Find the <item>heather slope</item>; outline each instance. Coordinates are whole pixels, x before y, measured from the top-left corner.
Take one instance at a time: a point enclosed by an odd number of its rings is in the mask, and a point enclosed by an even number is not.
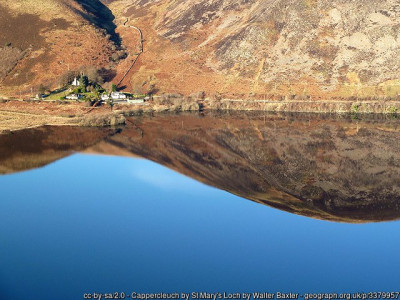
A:
[[[115,68],[118,76],[113,81],[118,82],[137,56],[140,39],[138,32],[132,26],[140,27],[144,36],[144,52],[121,86],[130,91],[142,93],[152,88],[162,92],[190,94],[203,91],[209,96],[222,94],[223,98],[292,99],[361,98],[397,97],[400,92],[400,6],[396,0],[331,1],[325,0],[248,0],[244,1],[224,0],[180,0],[176,1],[146,0],[116,0],[112,1],[66,0],[17,1],[5,0],[0,5],[0,83],[0,94],[22,91],[28,93],[42,83],[55,87],[62,73],[90,65],[98,67]],[[118,60],[118,49],[121,38],[130,53],[129,57],[117,66],[110,61]]]
[[[219,92],[229,97],[243,98],[268,95],[276,97],[294,95],[305,97],[362,97],[395,96],[399,93],[400,45],[400,6],[396,0],[377,1],[373,0],[359,1],[327,0],[254,0],[242,1],[226,0],[154,1],[132,0],[116,0],[109,5],[121,23],[126,17],[130,18],[130,24],[141,28],[145,35],[145,51],[130,82],[134,89],[152,80],[161,90],[188,93],[204,90],[210,94]],[[122,35],[127,37],[133,34],[121,29]],[[135,47],[136,40],[130,46]]]
[[[24,94],[30,94],[32,90],[37,91],[38,87],[43,84],[48,87],[56,87],[59,83],[61,76],[70,70],[77,70],[85,66],[108,67],[110,63],[110,58],[116,46],[112,40],[117,41],[117,36],[114,31],[111,12],[99,1],[90,1],[90,5],[85,1],[63,0],[17,1],[5,0],[0,3],[0,52],[1,56],[0,63],[0,95],[9,95],[16,92]]]

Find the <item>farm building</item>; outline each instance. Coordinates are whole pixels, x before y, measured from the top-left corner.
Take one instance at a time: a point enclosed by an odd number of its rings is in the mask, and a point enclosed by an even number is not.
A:
[[[67,95],[66,98],[66,99],[71,100],[78,100],[82,98],[82,95],[78,94],[69,94],[71,95]]]
[[[111,93],[111,98],[114,100],[126,100],[128,98],[127,95],[126,95],[123,93],[118,92],[115,92]]]

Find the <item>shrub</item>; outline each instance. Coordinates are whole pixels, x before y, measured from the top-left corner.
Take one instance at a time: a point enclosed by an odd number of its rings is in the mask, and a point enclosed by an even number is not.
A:
[[[354,113],[359,113],[361,105],[362,104],[353,104],[351,108],[351,112]]]
[[[387,111],[390,113],[395,114],[398,112],[398,108],[396,107],[389,106],[391,107],[388,107]]]

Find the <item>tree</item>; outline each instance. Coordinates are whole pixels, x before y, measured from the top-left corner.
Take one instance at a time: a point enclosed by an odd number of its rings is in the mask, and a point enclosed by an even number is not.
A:
[[[84,75],[83,76],[82,75],[80,79],[80,83],[81,91],[82,89],[85,93],[87,87],[89,83],[88,78],[88,77]]]
[[[156,91],[156,85],[154,84],[150,84],[148,88],[147,94],[150,96],[152,96]]]
[[[117,87],[116,84],[112,84],[112,92],[116,92],[117,91]]]
[[[114,103],[112,99],[108,99],[106,102],[107,105],[109,105],[111,110],[113,110]]]
[[[100,92],[99,94],[98,90],[94,90],[93,92],[95,100],[98,101],[101,99],[100,96]]]
[[[87,75],[89,82],[91,82],[93,84],[103,84],[104,82],[102,75],[100,74],[100,70],[93,66],[90,66],[85,69],[85,74]]]
[[[45,94],[45,93],[47,89],[42,83],[39,88],[39,93],[40,95]]]
[[[66,86],[70,84],[74,79],[76,76],[76,72],[72,71],[68,71],[64,73],[59,77],[59,85],[62,86]]]

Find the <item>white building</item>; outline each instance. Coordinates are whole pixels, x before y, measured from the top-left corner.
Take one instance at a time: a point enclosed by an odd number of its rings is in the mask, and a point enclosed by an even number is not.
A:
[[[82,98],[82,96],[78,94],[69,94],[71,95],[67,95],[66,98],[66,99],[71,100],[78,100]]]
[[[105,101],[110,100],[110,96],[108,94],[104,94],[102,95],[101,96],[101,100]]]
[[[80,79],[79,81],[77,77],[76,76],[71,84],[73,86],[80,86]]]
[[[114,100],[125,100],[127,99],[127,95],[126,95],[123,93],[118,92],[115,92],[111,93],[111,98]]]

